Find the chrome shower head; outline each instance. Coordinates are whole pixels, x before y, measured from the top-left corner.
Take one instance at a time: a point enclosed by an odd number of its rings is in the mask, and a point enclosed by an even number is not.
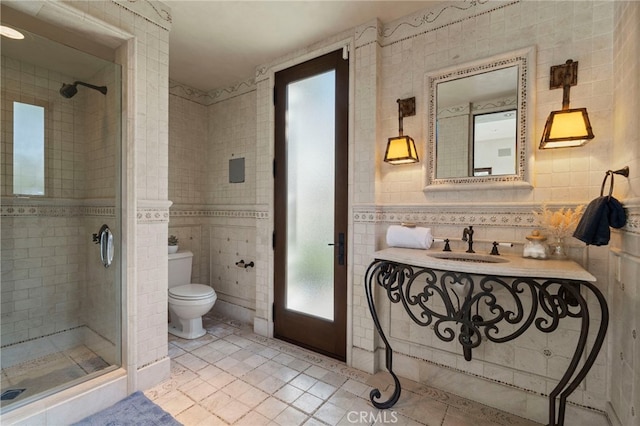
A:
[[[66,98],[70,98],[74,96],[78,91],[77,86],[79,84],[91,88],[100,92],[106,96],[107,90],[107,86],[96,86],[86,83],[80,81],[76,81],[72,84],[63,83],[59,91],[62,96]]]

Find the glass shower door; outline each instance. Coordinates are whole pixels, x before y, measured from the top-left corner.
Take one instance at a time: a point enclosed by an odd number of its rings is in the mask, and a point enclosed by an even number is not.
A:
[[[3,105],[1,120],[2,173],[1,188],[2,289],[0,364],[2,370],[0,395],[2,412],[8,411],[115,369],[122,364],[121,229],[121,71],[119,66],[35,34],[19,29],[26,35],[24,40],[1,39],[1,93]],[[105,235],[104,244],[96,244],[92,234]],[[64,58],[53,62],[45,58]],[[56,52],[46,56],[41,52]]]

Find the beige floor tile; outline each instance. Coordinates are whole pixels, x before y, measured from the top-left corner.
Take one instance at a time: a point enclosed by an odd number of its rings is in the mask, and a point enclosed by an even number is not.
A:
[[[245,415],[252,409],[241,402],[233,399],[223,406],[218,408],[215,412],[215,414],[224,420],[231,424],[232,424]]]
[[[336,387],[328,384],[321,381],[317,381],[308,391],[308,392],[322,399],[326,400],[336,391]]]
[[[289,406],[284,410],[273,420],[278,424],[282,426],[295,426],[302,425],[306,420],[308,416],[304,413],[290,406]]]
[[[309,418],[304,424],[304,426],[326,426],[326,423],[320,421],[320,420],[313,418]]]
[[[208,366],[209,364],[208,362],[190,353],[186,353],[184,354],[172,359],[179,363],[191,371],[196,372],[201,369]]]
[[[264,416],[254,411],[252,411],[237,421],[234,425],[241,426],[266,426],[272,423],[272,421]]]
[[[286,383],[287,382],[288,382],[300,374],[297,370],[292,369],[285,366],[283,366],[271,375],[281,380]]]
[[[255,411],[270,419],[274,419],[278,415],[287,408],[287,404],[280,401],[273,397],[269,397],[255,408]]]
[[[256,426],[331,425],[383,425],[392,424],[404,426],[534,426],[538,424],[431,387],[404,379],[401,398],[391,410],[379,410],[374,408],[369,398],[371,387],[380,388],[383,400],[387,399],[393,390],[393,380],[386,371],[372,375],[347,367],[336,361],[286,343],[252,334],[250,328],[234,326],[205,317],[204,321],[209,333],[202,342],[193,342],[171,336],[169,346],[172,355],[170,379],[144,392],[147,396],[187,426],[212,426],[232,424]]]
[[[185,395],[180,392],[176,390],[168,393],[157,399],[155,403],[159,405],[166,411],[175,417],[182,412],[194,405],[194,401],[193,401]]]
[[[256,407],[257,405],[261,403],[269,397],[270,395],[256,388],[251,387],[253,388],[240,395],[238,398],[239,401],[252,408]]]
[[[284,386],[285,382],[273,376],[269,376],[264,380],[256,385],[256,387],[270,394],[274,393]]]
[[[337,425],[343,417],[347,414],[347,410],[329,403],[324,403],[312,416],[330,425]]]
[[[218,390],[218,389],[207,382],[201,379],[197,379],[179,387],[179,389],[194,401],[198,402],[206,398],[211,395]]]
[[[212,417],[212,414],[207,411],[206,409],[199,405],[194,405],[175,416],[176,420],[185,425],[195,425],[200,423]]]
[[[223,389],[227,385],[237,379],[230,374],[224,371],[220,371],[219,373],[214,376],[207,379],[207,382],[219,389]]]
[[[317,380],[312,377],[305,374],[301,374],[295,378],[288,383],[304,391],[306,391],[312,387],[317,381]]]
[[[286,403],[290,404],[294,401],[304,393],[303,391],[289,384],[286,384],[273,395]]]
[[[349,409],[357,402],[359,398],[354,394],[344,390],[338,389],[327,401],[337,406],[345,409]]]
[[[304,394],[294,401],[292,405],[305,413],[310,414],[314,412],[324,401],[317,397],[308,393],[304,393]]]

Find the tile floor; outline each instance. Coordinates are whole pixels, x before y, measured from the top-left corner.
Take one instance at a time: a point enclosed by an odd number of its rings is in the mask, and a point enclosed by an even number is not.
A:
[[[109,367],[107,362],[83,343],[83,337],[86,333],[82,326],[78,328],[1,348],[0,353],[2,364],[0,379],[0,392],[11,391],[19,392],[15,398],[1,400],[0,405],[3,409],[12,404],[18,405],[30,402],[26,400],[45,392],[51,392],[55,389],[62,389],[71,386],[87,376]]]
[[[380,425],[384,424],[446,426],[534,426],[536,423],[409,380],[401,380],[403,386],[400,401],[390,410],[374,409],[369,399],[369,392],[373,387],[380,388],[384,398],[391,394],[392,381],[387,373],[383,372],[373,375],[348,367],[343,363],[278,340],[265,338],[252,333],[250,327],[207,315],[203,320],[208,333],[200,339],[186,340],[169,335],[169,354],[171,358],[171,378],[144,393],[184,425],[284,425]]]

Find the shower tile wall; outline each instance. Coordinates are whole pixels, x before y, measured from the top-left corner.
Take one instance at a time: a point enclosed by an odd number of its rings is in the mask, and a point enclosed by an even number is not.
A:
[[[81,325],[79,313],[80,305],[80,287],[85,280],[85,230],[77,217],[19,217],[3,216],[1,225],[2,231],[2,315],[1,320],[2,346],[47,335]],[[3,204],[3,211],[7,209]]]
[[[114,192],[115,136],[109,138],[104,135],[115,135],[113,102],[116,96],[87,92],[78,93],[73,99],[64,99],[58,91],[63,82],[75,81],[74,77],[2,56],[2,97],[4,101],[2,119],[2,230],[3,270],[2,283],[2,345],[35,338],[86,324],[113,341],[113,306],[105,302],[115,298],[113,283],[106,283],[104,274],[88,277],[87,255],[96,251],[91,242],[91,232],[96,232],[104,221],[113,221]],[[13,195],[12,161],[13,125],[12,101],[44,105],[46,109],[46,197],[38,197],[15,199]],[[101,199],[98,203],[88,203],[110,211],[111,216],[91,220],[86,214],[104,216],[104,211],[87,211],[88,198]],[[92,80],[105,84],[115,81],[112,68],[94,76]]]
[[[85,168],[83,164],[76,170],[74,152],[82,156],[85,150],[85,140],[74,139],[75,132],[82,130],[74,120],[74,101],[61,96],[58,91],[63,82],[73,81],[73,77],[7,57],[2,55],[1,71],[2,69],[3,110],[2,125],[2,196],[13,197],[13,169],[12,160],[13,122],[12,103],[16,101],[44,106],[47,112],[45,125],[47,134],[46,160],[47,174],[46,186],[47,196],[53,198],[81,198],[85,195],[84,176]],[[74,173],[78,175],[79,179],[75,179]]]

